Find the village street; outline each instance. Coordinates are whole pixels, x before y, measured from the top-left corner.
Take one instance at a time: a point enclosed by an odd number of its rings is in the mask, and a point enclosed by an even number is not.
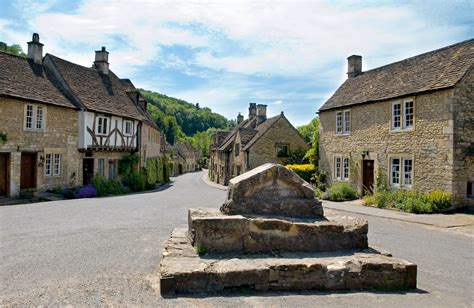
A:
[[[207,298],[202,296],[162,299],[149,287],[148,278],[154,272],[159,262],[163,243],[174,227],[185,227],[187,222],[187,207],[219,207],[225,197],[226,191],[211,187],[202,181],[203,172],[185,174],[174,179],[171,184],[156,192],[108,198],[82,199],[0,207],[0,305],[112,305],[123,304],[131,306],[259,306],[263,307],[276,306],[377,306],[449,306],[454,307],[471,306],[474,301],[474,242],[472,234],[437,228],[425,225],[369,216],[369,242],[390,251],[393,255],[418,264],[418,291],[406,293],[358,292],[345,292],[334,294],[315,292],[255,293],[214,295]]]

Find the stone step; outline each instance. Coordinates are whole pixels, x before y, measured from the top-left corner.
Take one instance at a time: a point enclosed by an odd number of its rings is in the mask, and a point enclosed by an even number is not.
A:
[[[254,217],[238,215],[226,215],[215,209],[189,209],[188,216],[189,235],[194,246],[200,251],[219,253],[237,252],[242,253],[296,252],[314,252],[335,251],[368,248],[367,236],[368,224],[366,220],[354,217],[333,215],[330,210],[325,217],[317,219],[299,219],[259,217]]]
[[[417,266],[407,261],[379,254],[372,250],[320,253],[285,253],[277,257],[269,255],[228,254],[220,255],[207,254],[200,257],[194,250],[188,238],[186,229],[175,229],[170,239],[166,242],[162,259],[159,269],[160,281],[159,288],[162,296],[170,296],[189,293],[212,292],[219,292],[229,290],[254,290],[258,291],[275,290],[308,290],[312,289],[324,291],[359,289],[375,289],[387,291],[395,291],[416,288]]]

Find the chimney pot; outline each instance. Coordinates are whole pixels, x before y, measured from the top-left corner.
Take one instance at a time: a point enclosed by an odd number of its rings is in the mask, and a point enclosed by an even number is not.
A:
[[[32,41],[27,43],[28,45],[28,51],[27,58],[33,60],[34,63],[38,64],[42,64],[42,57],[43,59],[42,52],[43,44],[39,42],[39,34],[37,33],[33,33],[32,37]]]
[[[351,56],[347,58],[348,62],[348,71],[347,73],[349,78],[353,78],[362,73],[362,56],[358,55],[351,55]]]

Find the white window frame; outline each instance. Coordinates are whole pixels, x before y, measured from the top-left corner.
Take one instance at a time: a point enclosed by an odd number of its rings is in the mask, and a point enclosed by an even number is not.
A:
[[[391,107],[391,122],[390,129],[392,132],[409,131],[414,129],[415,125],[415,99],[403,99],[405,100],[400,100],[392,102]],[[395,127],[395,118],[394,114],[395,110],[395,106],[400,106],[399,115],[398,114],[399,120],[399,126]],[[411,113],[407,113],[407,106],[410,102],[412,105],[411,109]],[[407,116],[411,115],[411,125],[407,125]]]
[[[350,175],[350,164],[349,157],[343,157],[342,164],[342,172],[341,176],[343,180],[348,180]],[[347,166],[346,164],[347,162]]]
[[[29,131],[40,131],[40,132],[45,130],[46,122],[46,112],[47,110],[45,106],[39,106],[32,104],[26,104],[24,111],[24,130]],[[42,112],[38,112],[39,109]],[[38,128],[38,123],[40,125]]]
[[[99,135],[107,135],[108,131],[109,118],[104,116],[97,116],[96,130],[96,134]]]
[[[399,188],[403,187],[407,188],[411,188],[413,184],[414,180],[414,156],[398,155],[394,155],[389,157],[389,168],[390,182],[390,186]],[[393,174],[394,168],[393,160],[397,158],[399,162],[398,165],[398,183],[394,183],[394,179]],[[410,174],[409,181],[406,180],[407,171],[406,168],[408,165],[407,161],[410,161],[411,170],[409,172]]]
[[[61,165],[62,155],[58,153],[55,153],[53,157],[54,157],[53,164],[53,175],[56,176],[60,176],[61,174]]]
[[[350,134],[351,122],[351,110],[349,109],[343,111],[343,130],[342,134],[346,135]],[[348,117],[345,116],[348,115]]]
[[[124,135],[128,136],[132,136],[133,134],[133,122],[130,120],[124,120]],[[130,127],[130,130],[127,134],[127,123]]]
[[[338,135],[343,133],[343,112],[341,111],[336,111],[336,132],[334,132]]]
[[[411,100],[404,100],[403,103],[403,129],[413,129],[414,125],[414,116],[415,110],[414,101],[410,99]],[[407,125],[407,115],[408,117],[407,110],[407,104],[410,103],[412,104],[411,109],[411,125]]]
[[[45,176],[50,177],[48,176],[52,176],[52,155],[51,153],[47,153],[46,155],[45,153],[45,162],[44,167],[45,165]]]
[[[334,167],[333,178],[336,179],[340,180],[342,179],[342,175],[343,159],[341,155],[335,155],[334,158]]]
[[[105,174],[105,159],[101,158],[97,159],[97,174],[101,176],[104,176]]]

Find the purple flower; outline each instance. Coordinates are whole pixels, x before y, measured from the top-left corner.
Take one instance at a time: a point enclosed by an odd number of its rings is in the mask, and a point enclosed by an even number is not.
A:
[[[96,197],[97,195],[97,191],[93,185],[92,187],[91,183],[80,188],[79,189],[76,194],[76,198],[87,198]]]

